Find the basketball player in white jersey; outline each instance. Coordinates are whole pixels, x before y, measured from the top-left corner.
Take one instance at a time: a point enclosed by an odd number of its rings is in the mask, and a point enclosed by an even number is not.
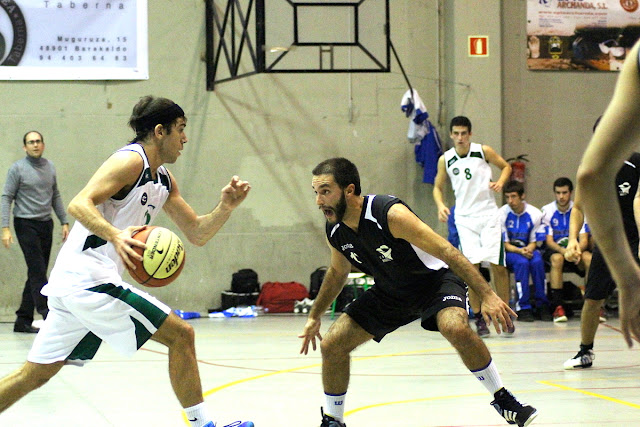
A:
[[[640,269],[626,240],[621,211],[617,200],[618,196],[612,186],[618,172],[624,163],[637,148],[640,141],[640,89],[639,42],[628,52],[611,101],[596,129],[585,153],[578,171],[578,185],[589,222],[591,231],[617,285],[619,294],[619,313],[621,330],[627,345],[631,348],[634,339],[640,342]]]
[[[450,126],[450,135],[455,146],[448,150],[439,158],[433,193],[440,221],[447,222],[451,210],[445,204],[443,195],[446,181],[449,177],[455,196],[455,222],[460,238],[460,250],[472,263],[479,267],[482,262],[489,262],[491,266],[491,276],[498,295],[504,302],[509,303],[509,280],[505,257],[501,219],[493,192],[500,194],[511,173],[511,166],[489,146],[471,142],[472,128],[470,120],[463,116],[453,117]],[[469,293],[470,305],[475,315],[477,332],[481,336],[488,336],[490,332],[480,312],[480,299],[470,288]],[[501,170],[498,180],[491,181],[491,163]],[[506,331],[505,336],[513,336],[514,327]]]
[[[131,258],[142,259],[131,246],[144,248],[145,244],[132,238],[133,234],[152,222],[162,208],[190,241],[200,247],[210,240],[229,218],[232,212],[246,197],[250,189],[249,183],[235,176],[221,191],[221,198],[215,209],[205,215],[197,215],[181,196],[175,178],[162,164],[176,162],[188,140],[185,133],[186,119],[183,109],[169,99],[145,96],[134,107],[129,123],[136,135],[133,141],[110,156],[69,204],[68,211],[77,220],[59,254],[49,280],[42,292],[49,297],[49,314],[38,334],[23,366],[0,381],[0,412],[48,381],[66,364],[82,365],[92,359],[104,340],[123,355],[130,356],[149,339],[159,342],[169,348],[169,374],[173,390],[193,427],[215,427],[205,408],[195,352],[194,332],[191,326],[172,312],[170,308],[147,293],[124,282],[121,276],[126,265],[133,267]],[[254,427],[252,422],[235,422],[233,426]]]

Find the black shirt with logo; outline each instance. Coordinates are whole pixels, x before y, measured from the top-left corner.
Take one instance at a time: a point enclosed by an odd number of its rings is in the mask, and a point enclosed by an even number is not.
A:
[[[637,192],[640,179],[640,153],[635,152],[631,156],[625,163],[616,175],[616,190],[618,195],[618,199],[621,210],[625,232],[626,236],[630,243],[638,242],[639,236],[633,208],[633,203]]]
[[[326,230],[327,236],[331,245],[342,254],[359,270],[374,277],[377,287],[391,288],[395,292],[404,288],[408,290],[417,284],[424,284],[425,280],[429,280],[435,272],[448,267],[444,262],[413,246],[405,240],[393,237],[388,226],[387,214],[392,205],[399,203],[409,207],[397,197],[387,195],[369,195],[364,197],[363,206],[357,232],[342,223],[334,224],[326,223]]]

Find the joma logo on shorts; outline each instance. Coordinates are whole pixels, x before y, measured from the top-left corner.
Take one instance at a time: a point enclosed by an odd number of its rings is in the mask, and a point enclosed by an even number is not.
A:
[[[449,300],[456,300],[462,302],[462,298],[458,296],[448,295],[450,296],[447,296],[443,297],[443,302]]]
[[[342,251],[345,251],[347,249],[352,249],[354,248],[353,244],[349,243],[345,244],[341,246]]]

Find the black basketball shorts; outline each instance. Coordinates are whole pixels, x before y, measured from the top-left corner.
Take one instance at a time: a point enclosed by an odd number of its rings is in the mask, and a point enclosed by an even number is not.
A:
[[[411,285],[411,292],[406,292],[407,288],[403,287],[402,292],[393,292],[394,283],[385,282],[380,284],[378,278],[375,285],[346,307],[344,311],[348,315],[366,331],[374,336],[375,341],[380,342],[385,335],[417,319],[421,319],[421,325],[425,330],[437,331],[436,314],[441,310],[447,307],[458,307],[468,310],[467,286],[459,277],[449,270],[443,269],[438,272],[428,276],[424,282]]]

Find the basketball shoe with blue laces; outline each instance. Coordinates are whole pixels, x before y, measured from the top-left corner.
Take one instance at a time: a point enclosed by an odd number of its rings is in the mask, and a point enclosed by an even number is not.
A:
[[[522,404],[516,400],[514,396],[503,387],[494,394],[495,400],[490,403],[504,419],[510,424],[516,424],[520,427],[524,427],[530,425],[537,416],[538,414],[537,410],[527,404]]]
[[[320,427],[346,427],[346,424],[343,423],[328,415],[324,414],[324,413],[321,407],[322,421]]]

